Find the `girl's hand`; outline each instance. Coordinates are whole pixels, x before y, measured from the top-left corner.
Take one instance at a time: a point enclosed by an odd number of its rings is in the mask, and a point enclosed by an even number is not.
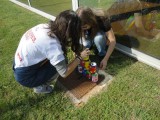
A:
[[[104,70],[106,68],[107,64],[107,60],[103,59],[100,63],[100,69]]]
[[[90,51],[89,48],[87,48],[81,52],[80,57],[83,59],[89,56],[90,55]]]

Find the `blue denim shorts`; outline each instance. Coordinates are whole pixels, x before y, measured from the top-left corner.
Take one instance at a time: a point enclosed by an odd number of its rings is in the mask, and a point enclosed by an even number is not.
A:
[[[13,62],[13,67],[14,75],[15,79],[22,85],[30,88],[36,87],[46,83],[49,80],[57,73],[56,69],[53,65],[52,66],[48,60],[46,61],[47,62],[43,61],[37,64],[30,66],[26,67],[22,67],[14,69],[14,64]]]

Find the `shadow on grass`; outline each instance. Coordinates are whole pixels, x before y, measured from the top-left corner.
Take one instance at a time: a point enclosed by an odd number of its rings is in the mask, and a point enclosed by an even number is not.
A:
[[[107,67],[105,71],[110,74],[114,76],[115,75],[123,69],[125,69],[125,68],[130,66],[136,62],[137,62],[137,60],[133,58],[128,56],[117,50],[114,50],[108,62]],[[137,48],[141,45],[140,44],[137,38],[134,37],[129,35],[117,35],[116,33],[116,37],[117,43],[127,46],[129,48]],[[132,53],[131,50],[130,53]]]
[[[22,100],[17,99],[17,101],[15,98],[10,101],[9,103],[5,101],[1,101],[2,103],[1,102],[0,112],[0,116],[9,111],[11,111],[19,108],[22,109],[20,108],[27,106],[25,105],[29,105],[29,107],[31,107],[35,105],[35,103],[38,103],[43,101],[44,96],[40,96],[35,98],[33,97],[29,97],[25,96],[27,97],[20,99]],[[2,104],[3,102],[3,106]]]
[[[126,55],[116,50],[114,50],[114,51],[108,62],[107,67],[105,70],[106,72],[113,76],[113,77],[117,74],[122,70],[126,68],[131,66],[132,65],[136,62],[137,62],[137,60]]]
[[[19,90],[20,94],[15,96],[15,97],[5,101],[4,99],[0,100],[0,115],[2,118],[6,115],[10,118],[15,118],[20,120],[25,118],[28,113],[32,110],[37,108],[38,109],[39,109],[41,105],[41,107],[52,106],[54,109],[54,107],[58,107],[63,108],[63,104],[56,103],[56,101],[59,101],[63,98],[60,98],[64,96],[58,94],[62,94],[62,90],[61,92],[56,86],[53,93],[47,94],[39,94],[28,92],[29,91],[25,88],[21,88],[27,90],[23,92],[23,90]],[[8,114],[8,113],[13,113],[10,117]],[[23,112],[24,110],[25,112],[25,113]],[[47,101],[49,102],[44,102]],[[45,109],[44,107],[43,109]],[[48,101],[49,100],[51,101]]]
[[[110,75],[114,76],[123,69],[125,69],[125,68],[130,66],[136,62],[137,62],[137,60],[126,55],[116,50],[114,50],[108,61],[107,66],[105,70],[105,72],[109,73]],[[91,55],[90,57],[91,61],[93,61],[97,63],[97,66],[99,66],[102,59],[95,55]]]

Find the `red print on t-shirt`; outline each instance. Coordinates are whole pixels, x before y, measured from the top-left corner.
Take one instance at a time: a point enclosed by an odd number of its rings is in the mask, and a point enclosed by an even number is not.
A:
[[[33,30],[28,30],[30,31],[27,31],[26,35],[25,33],[26,40],[31,39],[33,43],[35,42],[36,38],[32,31]]]
[[[21,62],[22,60],[22,59],[19,53],[17,53],[18,58]]]

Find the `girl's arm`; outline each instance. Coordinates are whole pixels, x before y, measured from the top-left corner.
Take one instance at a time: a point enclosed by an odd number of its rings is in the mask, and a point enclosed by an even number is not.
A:
[[[107,36],[109,41],[108,49],[104,58],[107,62],[114,49],[116,44],[116,41],[114,33],[111,27],[111,30],[110,30],[107,32],[106,33]]]
[[[100,68],[104,70],[106,68],[108,60],[114,49],[116,44],[116,41],[115,36],[112,29],[111,29],[107,32],[106,33],[106,34],[108,38],[109,42],[108,49],[105,56],[101,62],[100,64]]]

